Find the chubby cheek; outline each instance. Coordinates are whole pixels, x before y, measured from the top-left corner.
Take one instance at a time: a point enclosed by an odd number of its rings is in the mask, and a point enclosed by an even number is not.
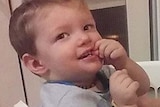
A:
[[[71,60],[73,57],[74,57],[72,52],[74,51],[63,49],[61,50],[56,50],[54,57],[54,61],[55,61],[57,66],[57,64],[60,65],[67,66],[67,65]]]
[[[60,57],[60,55],[55,55],[54,59],[53,57],[51,58],[50,58],[48,62],[50,62],[49,65],[49,67],[51,71],[55,71],[61,73],[59,72],[65,71],[65,69],[66,65],[65,65],[67,62],[66,58]]]
[[[102,38],[98,31],[93,35],[95,36],[91,36],[93,41],[96,42],[99,40],[103,39]]]

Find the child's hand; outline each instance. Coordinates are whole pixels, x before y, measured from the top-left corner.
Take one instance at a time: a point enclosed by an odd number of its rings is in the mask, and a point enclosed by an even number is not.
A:
[[[102,39],[98,41],[97,41],[95,45],[95,50],[99,50],[99,54],[98,52],[100,58],[104,59],[105,63],[105,64],[109,64],[113,65],[116,69],[120,69],[124,68],[128,58],[127,54],[125,50],[122,45],[118,42],[114,40],[108,39]]]
[[[112,97],[114,101],[117,105],[119,107],[123,107],[127,105],[133,105],[137,103],[138,97],[136,93],[136,92],[139,87],[139,83],[135,81],[132,80],[127,73],[128,72],[124,69],[122,70],[120,72],[120,70],[113,73],[110,78],[110,92]]]

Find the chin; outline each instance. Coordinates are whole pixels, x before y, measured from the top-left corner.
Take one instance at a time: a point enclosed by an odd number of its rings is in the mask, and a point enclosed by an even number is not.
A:
[[[84,71],[90,73],[97,73],[102,67],[102,63],[98,62],[95,63],[94,61],[93,63],[89,63],[85,64],[87,63],[80,64],[79,68],[80,66],[79,70],[80,68],[82,72]]]
[[[102,65],[98,65],[100,66],[91,66],[87,68],[86,68],[88,72],[97,73],[102,67]]]

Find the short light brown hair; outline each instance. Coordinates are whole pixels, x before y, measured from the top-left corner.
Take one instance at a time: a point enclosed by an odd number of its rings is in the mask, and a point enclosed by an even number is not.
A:
[[[12,14],[11,19],[10,17],[9,32],[10,41],[12,45],[21,59],[25,53],[28,53],[32,55],[36,55],[37,53],[36,47],[35,45],[35,41],[36,37],[33,24],[34,19],[36,18],[39,10],[41,11],[41,9],[49,5],[53,6],[58,4],[58,5],[67,3],[72,2],[79,1],[80,4],[83,5],[87,6],[84,2],[83,0],[31,0],[23,3],[17,8],[15,10]]]

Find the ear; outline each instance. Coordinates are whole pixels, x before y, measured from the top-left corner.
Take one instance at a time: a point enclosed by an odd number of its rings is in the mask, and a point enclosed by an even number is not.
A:
[[[42,64],[40,60],[33,56],[27,53],[22,56],[22,60],[24,64],[29,70],[35,74],[39,75],[40,76],[46,73],[48,69]]]

